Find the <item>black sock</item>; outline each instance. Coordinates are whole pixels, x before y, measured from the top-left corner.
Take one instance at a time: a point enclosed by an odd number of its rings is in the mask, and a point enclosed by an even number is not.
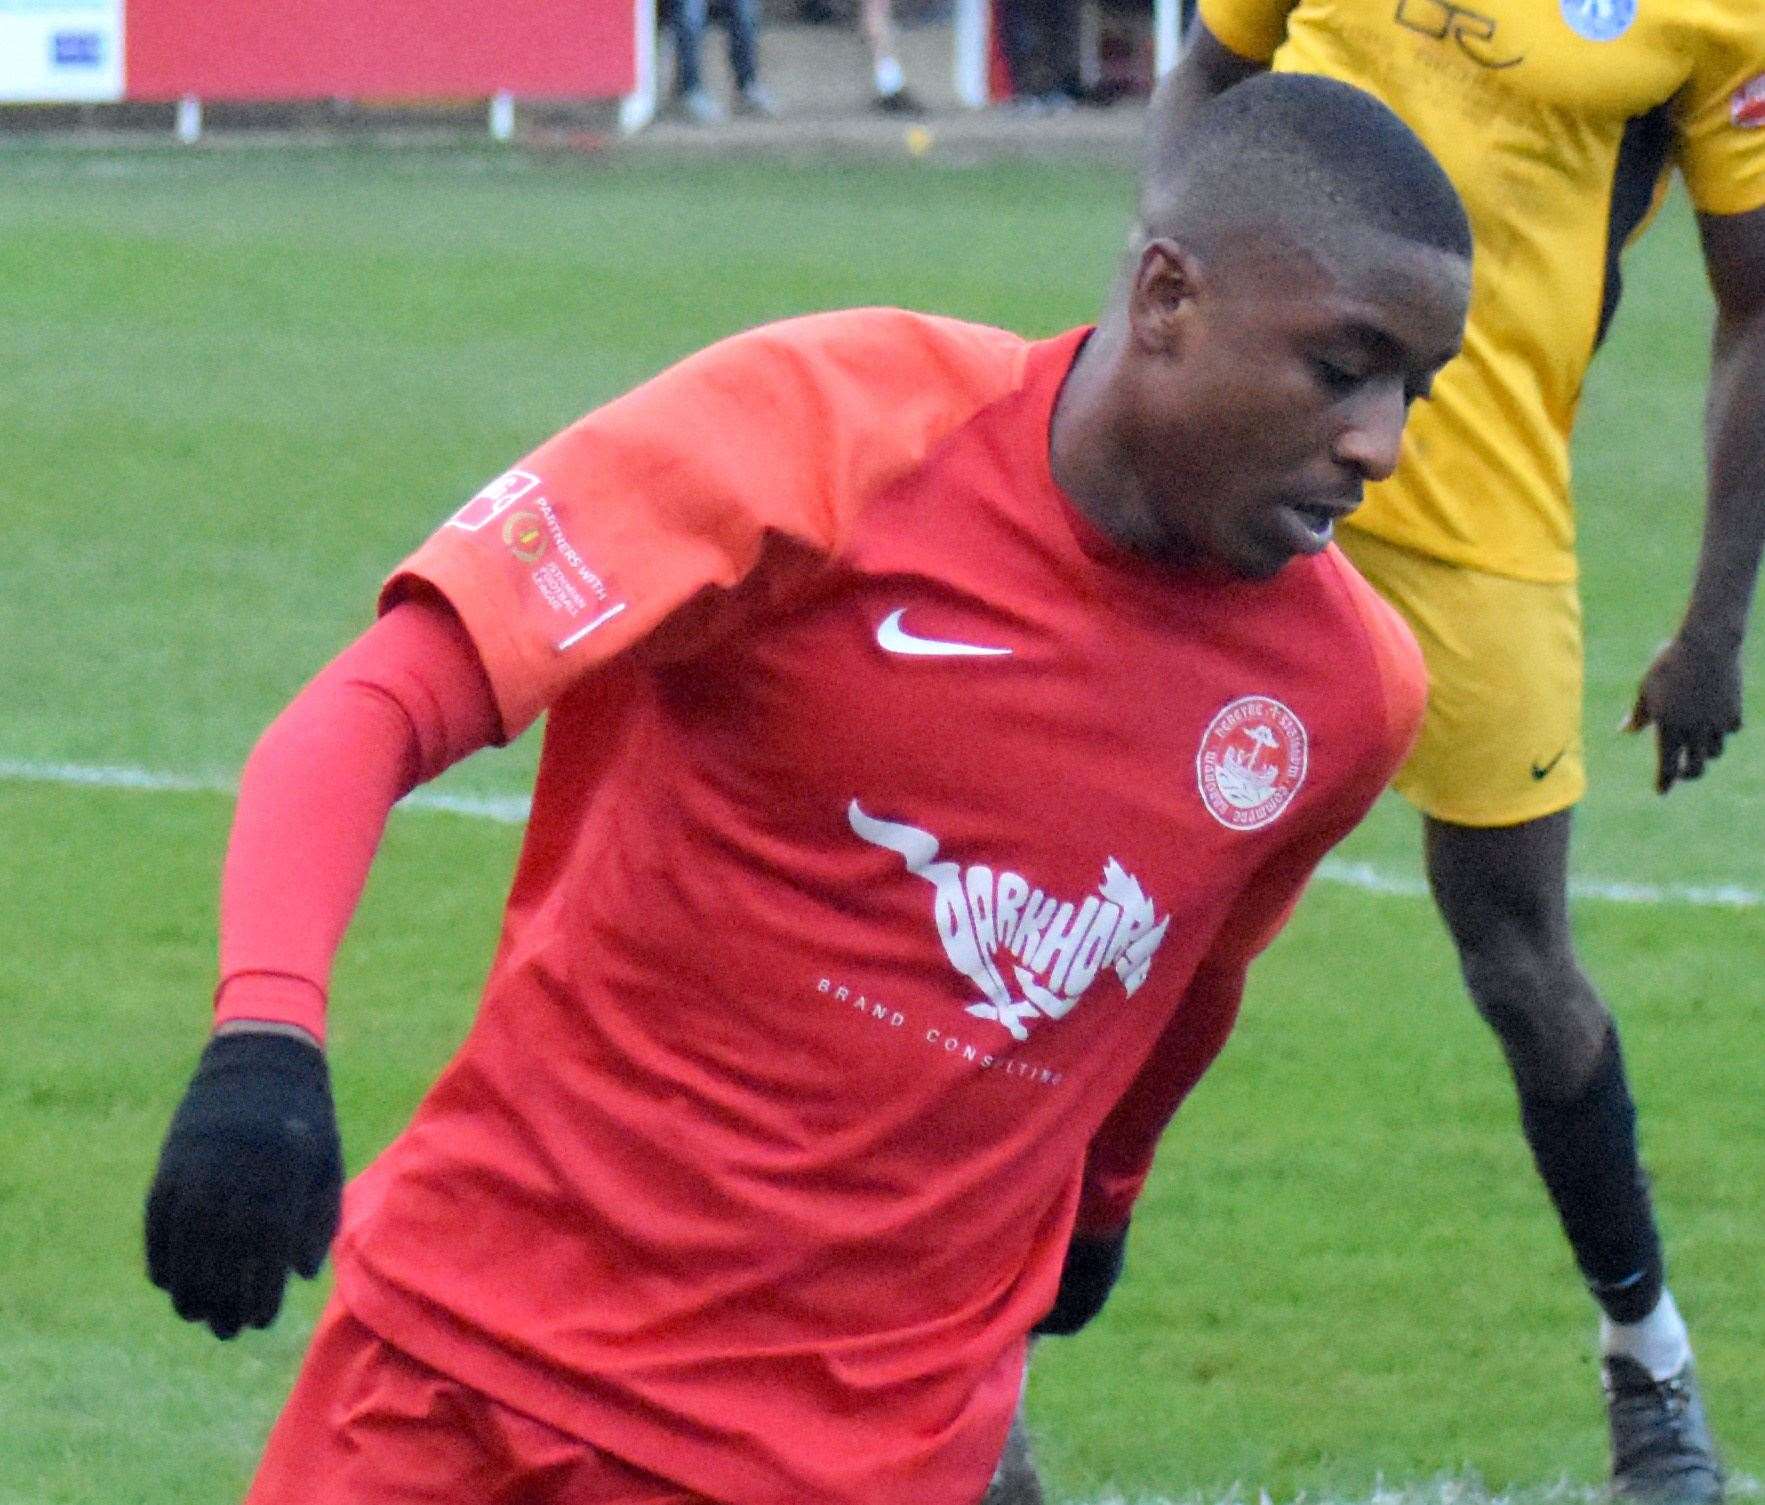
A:
[[[1638,1160],[1634,1105],[1628,1089],[1618,1037],[1611,1030],[1588,1083],[1576,1100],[1557,1102],[1521,1098],[1521,1122],[1537,1166],[1556,1207],[1580,1269],[1594,1297],[1614,1323],[1632,1323],[1652,1312],[1664,1287],[1663,1259],[1646,1178]]]

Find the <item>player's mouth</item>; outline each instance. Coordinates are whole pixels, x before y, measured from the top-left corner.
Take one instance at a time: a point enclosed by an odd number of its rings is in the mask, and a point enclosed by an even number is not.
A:
[[[1337,520],[1353,510],[1359,504],[1360,496],[1353,494],[1285,502],[1280,509],[1287,538],[1296,553],[1311,555],[1321,552],[1331,541]]]

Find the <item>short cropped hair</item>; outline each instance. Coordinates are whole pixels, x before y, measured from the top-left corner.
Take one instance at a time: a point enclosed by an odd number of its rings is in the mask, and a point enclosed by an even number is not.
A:
[[[1468,259],[1473,251],[1470,227],[1458,194],[1430,150],[1390,108],[1361,89],[1319,75],[1269,72],[1253,76],[1209,101],[1181,134],[1154,138],[1140,200],[1144,233],[1211,238],[1255,226],[1280,232],[1297,245],[1338,252],[1367,234],[1384,234]]]

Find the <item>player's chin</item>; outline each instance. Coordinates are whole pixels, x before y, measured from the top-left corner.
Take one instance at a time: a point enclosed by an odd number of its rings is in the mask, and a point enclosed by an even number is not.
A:
[[[1232,562],[1232,568],[1243,578],[1257,580],[1269,579],[1296,559],[1316,556],[1327,549],[1333,537],[1333,517],[1323,512],[1284,505],[1275,510],[1264,526],[1247,535]]]
[[[1228,563],[1232,572],[1240,578],[1251,581],[1261,581],[1271,579],[1295,559],[1307,552],[1294,547],[1289,541],[1277,538],[1258,538],[1246,542]]]

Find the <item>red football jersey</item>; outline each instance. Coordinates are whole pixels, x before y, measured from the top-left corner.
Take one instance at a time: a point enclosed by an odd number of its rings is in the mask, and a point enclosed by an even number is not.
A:
[[[338,1259],[342,1295],[359,1318],[417,1358],[656,1473],[730,1505],[915,1505],[980,1497],[1018,1395],[1026,1331],[1050,1305],[1074,1220],[1119,1225],[1144,1177],[1151,1139],[1230,1029],[1245,965],[1279,927],[1320,855],[1364,814],[1413,739],[1423,699],[1421,662],[1406,631],[1333,549],[1260,583],[1145,564],[1106,545],[1055,486],[1047,461],[1051,410],[1085,331],[1044,342],[905,312],[873,310],[792,320],[714,346],[579,422],[479,493],[391,578],[387,600],[418,578],[446,594],[477,644],[510,736],[550,709],[531,823],[477,1024],[406,1130],[352,1188]]]

